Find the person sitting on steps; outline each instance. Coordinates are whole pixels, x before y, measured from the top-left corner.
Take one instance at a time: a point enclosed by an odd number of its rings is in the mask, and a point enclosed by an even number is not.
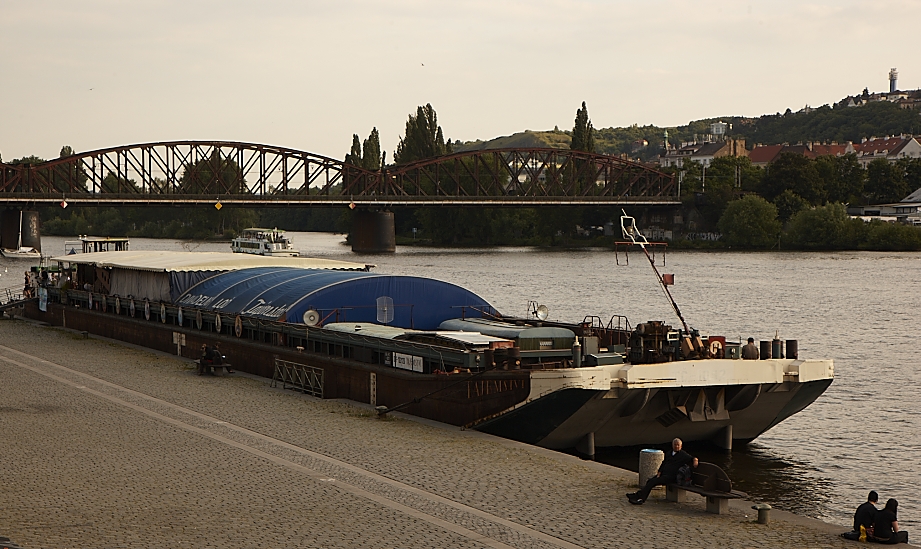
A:
[[[679,470],[682,466],[689,465],[695,468],[698,466],[698,459],[694,457],[682,450],[683,441],[679,438],[675,438],[672,442],[672,451],[666,452],[666,456],[658,471],[656,476],[651,477],[643,488],[637,492],[626,494],[631,504],[640,505],[644,503],[648,497],[652,489],[657,486],[675,483],[677,480]]]
[[[867,535],[873,536],[873,529],[875,518],[877,511],[876,505],[878,501],[878,495],[876,491],[871,491],[868,496],[868,500],[859,506],[855,512],[853,529],[859,536],[862,526]]]
[[[908,543],[908,535],[907,531],[899,530],[897,518],[897,511],[898,503],[896,499],[890,498],[883,509],[878,511],[875,516],[874,533],[874,538],[878,543],[889,544]]]

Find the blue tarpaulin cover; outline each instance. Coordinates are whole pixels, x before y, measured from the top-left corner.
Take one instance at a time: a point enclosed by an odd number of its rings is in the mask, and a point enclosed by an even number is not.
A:
[[[373,273],[265,267],[239,270],[217,274],[191,287],[177,299],[175,303],[221,312],[303,324],[304,313],[311,310],[318,312],[322,322],[369,322],[423,330],[435,330],[444,320],[463,317],[482,317],[480,311],[495,311],[483,298],[459,286],[428,278],[377,274]]]

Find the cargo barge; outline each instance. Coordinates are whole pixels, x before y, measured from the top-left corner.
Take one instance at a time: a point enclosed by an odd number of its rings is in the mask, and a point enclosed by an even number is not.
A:
[[[595,447],[663,443],[677,436],[687,440],[709,440],[726,449],[752,440],[816,400],[834,380],[833,360],[800,360],[794,342],[762,342],[762,360],[741,360],[738,343],[653,321],[631,325],[626,317],[616,316],[606,321],[592,315],[577,323],[548,322],[545,308],[535,306],[529,318],[504,317],[471,291],[432,279],[375,274],[352,263],[352,269],[328,270],[280,265],[277,258],[271,266],[232,268],[215,259],[209,272],[169,255],[169,268],[153,269],[148,259],[108,252],[58,258],[61,270],[75,277],[69,287],[55,287],[36,276],[38,300],[27,303],[22,314],[30,318],[195,359],[202,344],[218,343],[236,369],[270,379],[277,384],[322,398],[343,398],[376,406],[384,413],[394,410],[553,449],[576,449],[591,456]]]

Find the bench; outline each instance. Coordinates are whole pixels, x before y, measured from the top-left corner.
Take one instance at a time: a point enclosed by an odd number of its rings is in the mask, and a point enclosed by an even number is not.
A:
[[[686,502],[686,492],[696,493],[705,497],[707,502],[706,509],[708,513],[723,514],[728,513],[730,499],[739,499],[748,497],[745,493],[732,490],[732,484],[728,476],[721,468],[714,464],[705,462],[699,462],[698,466],[692,470],[691,485],[685,486],[674,484],[666,484],[666,500],[677,502]]]
[[[207,363],[202,366],[201,359],[198,359],[194,361],[197,366],[198,375],[208,374],[219,375],[223,375],[232,372],[231,364],[227,363],[217,364],[213,364]]]

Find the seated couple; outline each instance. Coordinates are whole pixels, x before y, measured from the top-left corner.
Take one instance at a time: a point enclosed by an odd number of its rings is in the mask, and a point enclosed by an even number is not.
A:
[[[876,491],[871,491],[868,496],[868,501],[860,505],[855,512],[853,530],[845,535],[848,539],[858,539],[862,541],[873,541],[888,544],[908,543],[908,532],[899,530],[897,518],[897,512],[898,504],[897,500],[890,498],[883,509],[879,510],[875,507],[878,501],[878,495]]]

